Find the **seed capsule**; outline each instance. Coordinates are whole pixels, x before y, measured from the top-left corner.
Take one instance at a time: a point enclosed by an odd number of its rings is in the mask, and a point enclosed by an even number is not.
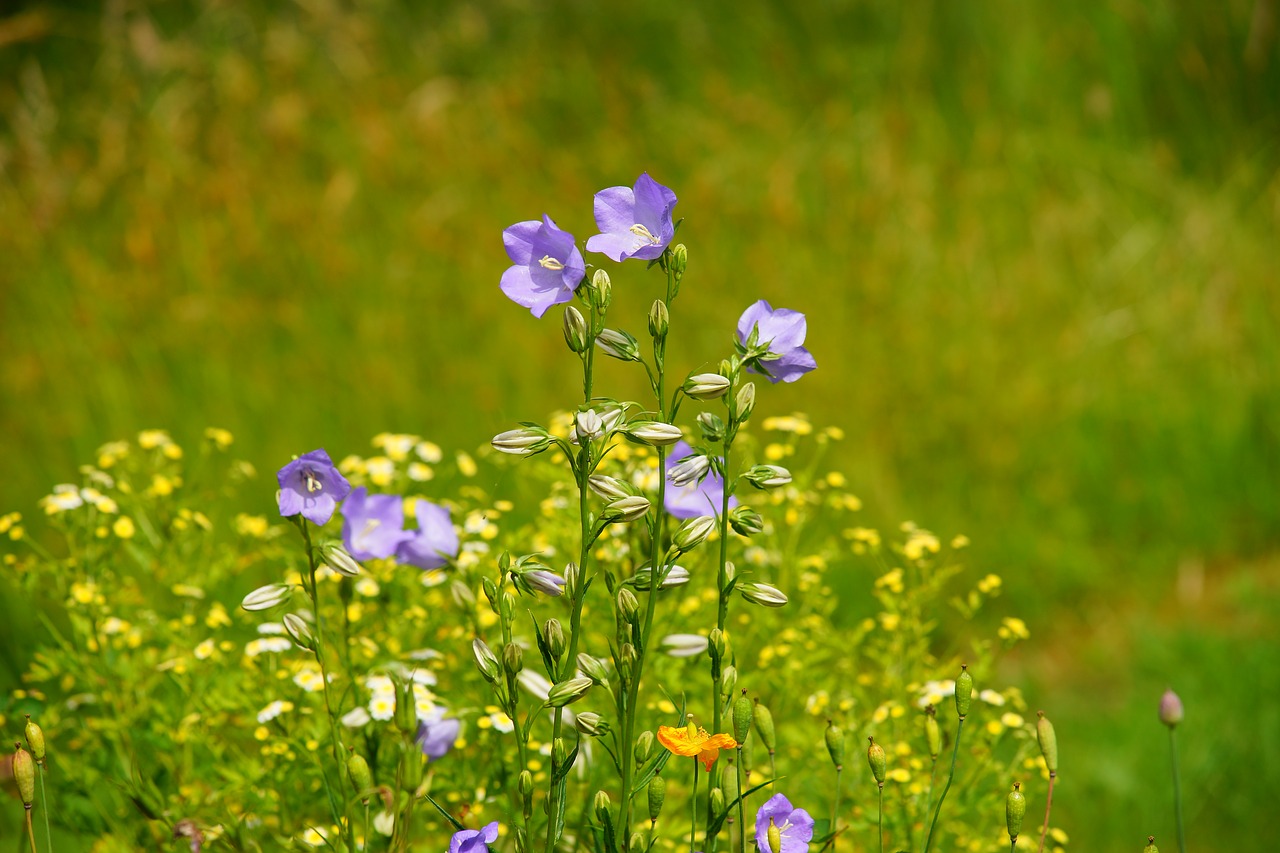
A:
[[[828,752],[836,769],[841,771],[843,763],[845,741],[843,731],[829,719],[825,735],[825,740]]]
[[[1057,774],[1058,766],[1058,754],[1056,736],[1053,725],[1045,715],[1043,711],[1038,711],[1037,730],[1037,739],[1047,768],[1051,775]]]
[[[373,780],[369,766],[365,758],[360,754],[353,751],[347,761],[347,768],[353,787],[361,798],[361,802],[367,804],[369,799],[367,792],[373,788]]]
[[[1154,842],[1154,836],[1149,836],[1147,845],[1144,848],[1143,853],[1160,853]]]
[[[35,795],[35,778],[36,772],[35,765],[30,753],[23,749],[19,743],[15,743],[15,753],[13,759],[13,775],[24,805],[28,810],[32,807]]]
[[[735,740],[740,744],[745,741],[751,729],[753,720],[753,705],[746,695],[747,691],[743,689],[741,694],[735,701],[733,707],[733,731]]]
[[[767,707],[760,703],[757,697],[754,708],[754,719],[755,727],[759,734],[762,742],[772,756],[775,751],[776,743],[774,723],[770,712]]]
[[[962,720],[969,713],[973,689],[973,678],[969,673],[966,665],[962,665],[962,672],[956,680],[955,689],[955,702],[958,715]]]
[[[1008,834],[1011,840],[1011,844],[1015,844],[1020,833],[1026,810],[1026,802],[1025,797],[1020,791],[1020,782],[1014,782],[1012,790],[1007,797],[1006,804],[1006,818]]]
[[[37,764],[43,765],[46,753],[46,748],[44,735],[40,726],[30,719],[30,715],[26,715],[25,737],[32,755]]]
[[[873,738],[869,737],[868,757],[868,761],[874,777],[879,786],[883,787],[886,774],[886,755],[884,749],[880,745],[875,743]]]
[[[925,724],[925,732],[928,750],[932,759],[936,760],[941,752],[942,744],[941,731],[936,716],[936,708],[932,705],[928,705],[926,709]]]
[[[666,782],[661,776],[655,775],[650,781],[647,792],[648,802],[648,812],[651,822],[656,822],[665,801],[666,791]]]

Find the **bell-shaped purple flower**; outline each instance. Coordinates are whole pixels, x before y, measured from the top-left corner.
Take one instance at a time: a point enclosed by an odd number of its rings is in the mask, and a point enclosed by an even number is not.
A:
[[[584,260],[571,234],[558,228],[548,216],[544,215],[542,221],[523,221],[505,229],[503,235],[505,248],[514,265],[505,271],[501,280],[501,290],[516,303],[529,308],[535,317],[541,317],[551,306],[569,301],[585,274]]]
[[[461,830],[453,835],[450,842],[449,853],[489,853],[489,845],[497,841],[499,823],[495,821],[478,830]]]
[[[278,471],[279,492],[277,497],[280,514],[285,518],[299,514],[316,525],[323,525],[331,519],[339,502],[346,498],[351,491],[351,486],[334,465],[325,450],[319,449],[296,458]]]
[[[404,531],[403,502],[401,496],[388,494],[369,494],[364,486],[355,489],[344,503],[341,510],[344,519],[342,536],[344,546],[349,554],[358,560],[389,558],[411,534]]]
[[[442,718],[431,721],[420,720],[415,739],[423,753],[430,761],[438,760],[448,753],[453,747],[457,740],[460,732],[460,721],[453,718]]]
[[[760,853],[807,853],[809,841],[813,838],[814,820],[805,810],[792,807],[788,799],[782,794],[776,794],[763,805],[757,813],[755,824],[756,833],[755,838]],[[770,839],[770,824],[778,831],[775,839]],[[778,840],[778,849],[774,849],[771,840]]]
[[[717,515],[722,510],[724,481],[722,477],[713,471],[708,473],[700,482],[691,482],[683,486],[676,486],[670,480],[671,471],[693,455],[692,447],[683,440],[673,445],[666,461],[664,476],[668,477],[664,502],[666,511],[677,519],[687,519]],[[737,498],[731,496],[729,504],[730,510],[738,505]]]
[[[771,382],[793,382],[817,366],[813,355],[803,346],[808,325],[804,314],[788,309],[774,309],[766,300],[760,300],[748,308],[740,318],[737,329],[740,349],[751,372],[763,373]]]
[[[647,172],[637,179],[634,188],[612,187],[598,192],[593,199],[596,223],[602,233],[589,238],[586,245],[588,251],[602,253],[618,262],[631,258],[650,260],[660,257],[676,233],[671,215],[677,199],[673,191],[653,180]]]
[[[458,555],[459,539],[451,521],[449,511],[444,507],[419,499],[416,503],[416,512],[419,528],[400,544],[396,551],[396,560],[425,569],[434,569],[445,565],[449,559]]]

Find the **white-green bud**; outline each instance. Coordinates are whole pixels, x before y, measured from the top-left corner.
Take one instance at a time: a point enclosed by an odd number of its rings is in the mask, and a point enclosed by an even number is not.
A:
[[[497,657],[482,639],[477,637],[473,641],[473,655],[479,670],[486,680],[492,682],[497,680],[501,674],[501,668]]]
[[[585,653],[578,653],[577,660],[578,669],[582,671],[592,682],[602,684],[607,683],[608,677],[608,672],[603,662],[596,658]]]
[[[716,528],[716,519],[710,515],[687,520],[676,532],[673,537],[673,544],[678,551],[686,552],[705,541]]]
[[[758,583],[748,583],[738,586],[742,597],[751,603],[768,607],[782,607],[788,603],[788,598],[783,592],[768,584]]]
[[[681,243],[676,245],[672,250],[670,263],[674,279],[677,284],[680,283],[687,268],[687,249],[685,245]]]
[[[571,350],[576,353],[581,353],[585,352],[589,344],[587,324],[581,312],[575,306],[568,306],[564,313],[563,331],[566,343]]]
[[[491,445],[500,452],[512,455],[522,456],[531,456],[546,450],[552,443],[552,438],[542,427],[523,427],[518,429],[506,431],[494,437],[491,441]]]
[[[756,390],[754,382],[746,382],[737,392],[733,409],[733,417],[739,422],[745,421],[753,411],[756,398]]]
[[[678,442],[683,438],[683,434],[679,427],[670,424],[654,421],[643,421],[630,425],[626,431],[626,435],[633,440],[646,445],[657,447],[669,446]]]
[[[321,545],[320,551],[323,562],[339,574],[349,577],[357,577],[361,572],[361,566],[339,542],[329,541]]]
[[[593,275],[589,294],[592,305],[601,313],[607,310],[612,300],[612,290],[610,277],[604,269],[598,268]]]
[[[681,566],[673,565],[667,569],[667,573],[659,588],[664,589],[682,585],[688,582],[690,578],[689,572]],[[634,579],[636,589],[646,591],[651,588],[653,577],[652,567],[646,566],[637,570]]]
[[[261,587],[246,595],[242,601],[241,607],[247,611],[253,612],[271,609],[285,603],[291,599],[293,592],[293,587],[286,584],[272,584]]]
[[[682,488],[700,481],[709,472],[711,465],[710,459],[706,456],[699,453],[686,458],[671,468],[668,473],[668,481],[678,487]]]
[[[669,328],[669,309],[663,300],[659,299],[654,301],[648,317],[650,336],[656,339],[666,338]]]
[[[579,444],[583,444],[600,437],[604,431],[604,426],[600,415],[591,409],[578,413],[575,419],[575,434]]]
[[[637,598],[631,590],[625,587],[621,587],[618,591],[616,598],[618,610],[627,623],[635,623],[639,607]]]
[[[747,536],[758,534],[763,530],[764,524],[762,516],[754,509],[746,505],[741,505],[730,511],[729,520],[731,528],[740,535]]]
[[[637,488],[627,481],[606,475],[594,474],[588,478],[588,486],[595,494],[607,501],[617,500],[639,494]]]
[[[309,651],[314,651],[316,647],[316,639],[306,621],[296,614],[290,613],[283,617],[282,622],[286,632],[299,647]]]
[[[691,398],[699,400],[709,400],[716,399],[724,395],[730,386],[730,379],[718,373],[701,373],[689,376],[683,386],[684,393]]]
[[[583,697],[593,684],[592,678],[577,676],[555,684],[548,693],[547,705],[551,707],[562,707]]]
[[[605,508],[602,515],[603,519],[610,522],[627,522],[636,520],[643,517],[650,510],[650,503],[648,499],[638,495],[633,495],[610,502]]]
[[[596,339],[596,346],[607,355],[622,361],[631,362],[640,362],[638,341],[631,335],[624,331],[606,328],[602,330]]]
[[[725,427],[723,420],[713,412],[702,412],[696,418],[700,431],[704,440],[710,442],[718,442],[724,439]]]
[[[594,737],[601,736],[609,732],[609,725],[596,712],[584,712],[576,715],[574,721],[575,728],[582,734]]]
[[[780,466],[763,464],[754,466],[743,475],[748,482],[758,489],[764,490],[777,488],[791,483],[792,479],[791,473],[787,469]]]

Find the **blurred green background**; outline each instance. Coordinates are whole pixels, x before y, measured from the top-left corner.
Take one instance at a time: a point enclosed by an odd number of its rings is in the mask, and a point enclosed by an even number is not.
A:
[[[110,2],[8,5],[0,23],[0,444],[7,461],[1,508],[36,516],[35,501],[109,440],[158,426],[193,444],[209,424],[233,431],[238,453],[269,473],[296,451],[364,452],[377,431],[417,432],[449,448],[473,448],[505,428],[576,400],[576,366],[563,349],[557,310],[539,322],[500,295],[503,226],[547,212],[582,240],[592,233],[591,193],[648,172],[677,191],[691,269],[673,316],[675,369],[705,368],[724,352],[739,312],[758,297],[808,313],[817,373],[761,396],[761,413],[801,411],[847,432],[834,460],[866,503],[866,524],[890,526],[908,517],[943,534],[970,534],[976,567],[1000,573],[1034,637],[1009,672],[1056,721],[1065,761],[1054,814],[1079,848],[1139,849],[1148,832],[1173,843],[1164,733],[1153,720],[1160,691],[1173,683],[1189,706],[1184,738],[1189,834],[1198,850],[1259,833],[1280,776],[1280,661],[1275,656],[1280,578],[1280,61],[1275,0],[1031,4],[1010,0],[983,3],[613,4],[582,2]],[[14,683],[32,648],[13,595],[0,611],[1,683]],[[616,270],[617,316],[641,318],[659,283],[635,267]],[[604,381],[639,396],[637,376],[611,365]]]

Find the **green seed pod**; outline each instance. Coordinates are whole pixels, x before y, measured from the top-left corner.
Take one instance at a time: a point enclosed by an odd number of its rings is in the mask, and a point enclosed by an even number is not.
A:
[[[32,807],[35,796],[35,784],[36,768],[30,753],[23,749],[19,743],[15,743],[15,753],[13,759],[13,775],[24,805],[28,810]]]
[[[406,751],[404,757],[404,770],[402,780],[403,789],[411,794],[416,791],[422,783],[424,772],[424,756],[421,751],[414,746],[410,746]]]
[[[1047,768],[1051,775],[1056,775],[1058,768],[1058,754],[1056,736],[1053,725],[1045,715],[1043,711],[1038,711],[1037,729],[1037,739]]]
[[[875,743],[873,738],[868,737],[869,744],[867,756],[869,764],[876,782],[879,786],[883,787],[884,782],[886,775],[886,768],[887,764],[885,751],[880,745]]]
[[[665,801],[666,791],[666,783],[662,776],[656,775],[650,781],[647,791],[649,819],[653,822],[657,820]]]
[[[774,723],[770,712],[767,707],[760,703],[757,697],[754,708],[754,718],[755,728],[758,732],[761,740],[770,754],[774,755],[776,743]]]
[[[610,818],[611,806],[611,799],[608,793],[600,789],[595,795],[593,803],[593,811],[598,822],[602,825],[606,825]]]
[[[725,805],[726,801],[723,789],[719,787],[716,787],[711,790],[709,801],[712,814],[717,816],[725,813]]]
[[[393,719],[396,726],[403,734],[415,736],[417,729],[416,699],[414,694],[412,681],[397,685],[396,692],[396,702]]]
[[[829,719],[824,736],[828,752],[836,769],[841,770],[843,765],[845,741],[843,731]]]
[[[973,678],[969,673],[966,665],[962,665],[962,671],[955,683],[955,703],[958,715],[962,720],[969,713],[973,689]]]
[[[367,803],[369,798],[366,793],[373,788],[373,780],[369,766],[365,758],[353,750],[347,761],[347,768],[353,788],[361,798],[362,803]]]
[[[722,782],[722,786],[727,801],[731,804],[738,798],[740,791],[737,776],[737,769],[733,761],[729,760],[725,765]]]
[[[634,758],[637,765],[643,765],[649,758],[652,754],[655,740],[654,733],[647,730],[640,733],[638,737],[634,749]]]
[[[937,760],[942,748],[942,740],[941,731],[936,716],[936,708],[932,705],[928,705],[926,709],[925,724],[925,733],[928,750],[932,759]]]
[[[1149,836],[1147,845],[1144,848],[1143,853],[1160,853],[1154,842],[1154,836]]]
[[[772,817],[770,817],[766,835],[769,847],[769,853],[781,853],[782,849],[782,840],[781,829],[777,827]]]
[[[741,745],[746,739],[751,729],[753,720],[753,706],[747,695],[745,687],[734,703],[732,711],[733,723],[733,732],[735,740]]]
[[[749,742],[750,738],[748,736],[747,740],[739,741],[740,748],[738,753],[741,757],[741,766],[744,779],[749,780],[752,770],[753,765],[752,760],[752,746]]]
[[[1012,790],[1009,794],[1006,801],[1006,818],[1008,834],[1011,840],[1011,844],[1015,844],[1020,833],[1026,810],[1026,802],[1025,797],[1020,791],[1020,783],[1014,782]]]
[[[25,737],[32,755],[37,764],[43,765],[46,753],[46,747],[44,735],[40,726],[30,719],[30,715],[26,715]]]

